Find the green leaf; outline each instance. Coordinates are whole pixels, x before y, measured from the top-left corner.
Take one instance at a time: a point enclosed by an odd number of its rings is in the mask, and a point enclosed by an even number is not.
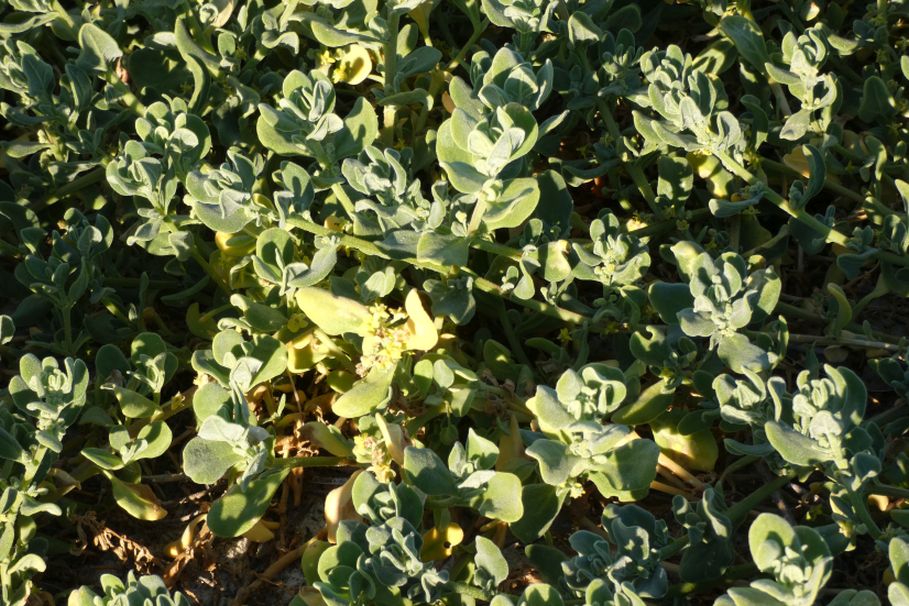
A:
[[[754,68],[760,72],[764,70],[764,66],[770,59],[761,30],[754,21],[740,15],[728,15],[721,20],[719,26],[720,31],[732,40],[740,56]]]
[[[890,563],[897,581],[905,584],[909,584],[909,541],[902,537],[894,537],[890,542],[888,548]]]
[[[783,126],[779,134],[780,138],[790,141],[798,141],[807,133],[810,126],[811,116],[811,112],[802,108],[788,117]]]
[[[860,118],[865,122],[871,124],[876,124],[880,121],[886,121],[896,112],[894,99],[885,82],[878,75],[872,75],[864,79],[863,92],[861,102],[858,113]]]
[[[445,266],[460,267],[467,265],[469,253],[469,241],[465,238],[449,234],[440,233],[432,231],[425,231],[420,234],[417,244],[417,258],[421,261],[428,261]]]
[[[402,466],[402,471],[409,482],[429,496],[450,496],[457,493],[457,487],[454,475],[450,471],[440,457],[430,449],[408,446],[404,452],[404,462]]]
[[[334,157],[336,161],[359,154],[365,148],[373,143],[377,137],[379,131],[378,120],[375,110],[365,97],[359,96],[355,102],[351,111],[344,120],[344,128],[334,137]]]
[[[295,299],[297,304],[305,315],[317,326],[327,334],[334,336],[350,333],[357,334],[362,336],[366,334],[372,315],[367,307],[352,299],[335,295],[326,290],[314,287],[306,287],[298,290]]]
[[[565,407],[559,400],[555,391],[551,388],[544,386],[538,386],[535,395],[527,401],[526,406],[537,418],[542,431],[550,434],[555,433],[573,423],[575,419],[569,414]]]
[[[205,485],[214,484],[232,467],[245,458],[236,452],[231,444],[226,442],[206,440],[195,436],[188,442],[183,451],[183,472],[194,482]]]
[[[735,372],[742,373],[747,370],[754,372],[761,372],[770,368],[772,361],[771,354],[750,342],[746,336],[741,334],[725,334],[720,337],[717,351],[720,358]]]
[[[835,314],[830,327],[831,333],[836,336],[846,327],[851,323],[853,316],[852,306],[848,299],[846,294],[840,286],[834,283],[827,283],[827,291],[833,298],[835,306]]]
[[[167,511],[163,508],[152,490],[147,486],[125,482],[119,479],[110,472],[104,471],[104,475],[111,481],[113,496],[118,505],[135,518],[147,521],[156,521],[162,519],[167,515]]]
[[[510,530],[518,539],[525,543],[532,543],[542,536],[548,531],[561,509],[564,499],[564,493],[557,491],[556,487],[548,484],[525,484],[521,492],[521,500],[523,507],[523,515],[519,520],[511,524]]]
[[[122,460],[117,456],[104,449],[88,447],[81,451],[82,456],[102,469],[110,471],[114,471],[123,468],[124,464]]]
[[[335,456],[346,457],[351,457],[353,454],[353,443],[343,435],[338,428],[320,421],[311,421],[304,424],[302,431],[302,436],[315,446],[323,449]]]
[[[669,325],[679,324],[678,313],[684,309],[692,307],[693,301],[689,288],[686,284],[655,281],[647,288],[648,299],[659,315],[662,321]]]
[[[561,596],[555,588],[550,585],[541,583],[535,583],[526,588],[522,595],[520,603],[521,606],[564,606],[564,602]]]
[[[147,418],[152,416],[158,411],[159,407],[155,402],[130,389],[126,389],[117,385],[111,384],[105,384],[102,388],[113,392],[120,406],[122,413],[129,418]]]
[[[0,459],[3,459],[13,461],[21,461],[24,455],[24,451],[16,439],[4,428],[0,426]]]
[[[830,453],[826,450],[818,447],[814,440],[775,421],[767,421],[763,427],[770,443],[779,454],[789,463],[798,466],[807,466],[822,464],[830,459]]]
[[[230,392],[226,389],[218,384],[213,382],[209,382],[201,385],[193,395],[192,405],[198,427],[208,417],[228,408],[230,405],[231,399]]]
[[[509,571],[508,563],[502,554],[498,546],[492,541],[481,535],[477,535],[474,540],[474,544],[477,552],[475,558],[477,566],[487,572],[493,579],[496,585],[500,584],[507,578]]]
[[[598,41],[603,37],[603,32],[586,12],[578,11],[574,11],[569,18],[567,26],[569,39],[573,44],[586,43],[593,43]]]
[[[622,501],[634,501],[644,497],[656,476],[656,468],[659,455],[659,448],[653,441],[645,439],[636,439],[617,448],[607,455],[607,463],[595,472],[588,474],[588,478],[594,483],[602,496],[606,498],[616,498]]]
[[[213,503],[206,519],[209,527],[216,536],[226,538],[236,537],[251,529],[265,513],[272,497],[283,482],[290,470],[285,468],[268,470],[249,482],[245,489],[240,484],[231,486],[226,494]]]
[[[515,474],[504,472],[495,472],[493,476],[489,479],[482,497],[477,505],[477,509],[481,515],[507,522],[515,522],[521,519],[524,513],[522,501],[515,496],[522,490],[522,482]]]
[[[559,441],[541,438],[534,441],[526,450],[527,455],[538,461],[541,478],[548,484],[554,486],[561,486],[574,476],[579,460],[568,454],[567,446]]]
[[[540,199],[540,189],[536,178],[518,178],[508,182],[496,199],[488,204],[488,208],[483,216],[483,224],[489,231],[502,228],[513,228],[521,226],[527,218],[532,215]]]
[[[391,398],[391,386],[396,367],[384,368],[376,366],[368,373],[366,377],[355,383],[353,387],[338,398],[332,405],[332,411],[340,417],[355,419],[385,407]]]
[[[760,571],[771,571],[777,566],[779,558],[782,553],[779,546],[794,546],[797,542],[796,533],[792,526],[782,517],[772,513],[761,513],[755,519],[749,528],[748,539],[753,561]]]
[[[686,434],[679,432],[679,422],[684,415],[681,411],[673,411],[654,420],[650,424],[653,431],[653,438],[663,453],[688,469],[706,472],[713,471],[719,456],[719,450],[716,439],[711,431],[706,429]]]
[[[674,400],[675,387],[669,387],[667,379],[661,379],[644,390],[635,402],[616,411],[611,418],[612,422],[630,425],[638,425],[650,422],[665,412]]]
[[[122,52],[117,43],[108,33],[92,23],[86,23],[79,29],[78,40],[82,51],[79,56],[78,63],[86,68],[104,72],[109,70],[109,64],[122,56]]]

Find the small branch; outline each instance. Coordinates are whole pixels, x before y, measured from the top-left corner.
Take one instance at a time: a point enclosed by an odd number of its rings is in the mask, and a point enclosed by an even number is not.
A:
[[[875,341],[847,336],[833,337],[809,335],[797,334],[790,334],[789,337],[790,342],[801,343],[807,343],[817,345],[837,345],[866,348],[875,349],[880,349],[892,352],[901,352],[905,349],[897,345],[880,341]]]
[[[693,487],[702,492],[706,488],[706,484],[692,474],[685,468],[663,453],[660,453],[658,460],[658,464],[664,466],[677,476]]]
[[[275,466],[281,468],[292,468],[330,467],[353,466],[358,466],[356,462],[346,458],[333,456],[312,456],[310,457],[298,457],[279,459],[274,462]]]
[[[641,169],[634,161],[622,163],[651,210],[656,215],[661,217],[662,214],[656,203],[656,197],[649,181]],[[605,123],[610,136],[614,139],[620,155],[628,153],[628,149],[625,145],[624,139],[612,114],[604,99],[598,99],[597,101],[601,116]]]
[[[673,495],[678,495],[683,497],[687,500],[694,500],[693,495],[681,489],[659,481],[653,480],[650,485],[651,489]]]
[[[741,522],[749,512],[783,486],[792,480],[796,476],[793,474],[778,477],[774,480],[761,486],[753,492],[737,503],[727,509],[726,514],[734,523]]]
[[[306,542],[294,549],[282,555],[263,571],[262,573],[258,574],[256,579],[239,590],[230,606],[243,606],[247,603],[248,597],[262,585],[276,577],[287,568],[298,562],[307,548],[319,540],[324,540],[327,531],[323,529]]]

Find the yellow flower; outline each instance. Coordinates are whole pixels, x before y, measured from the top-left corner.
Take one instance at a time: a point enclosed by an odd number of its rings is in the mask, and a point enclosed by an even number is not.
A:
[[[331,77],[334,82],[345,82],[352,85],[356,85],[361,83],[367,79],[373,68],[373,62],[368,52],[362,47],[356,45],[352,45],[342,52],[334,66]]]
[[[464,537],[463,529],[457,523],[450,523],[442,528],[434,528],[427,531],[423,536],[423,545],[421,553],[421,559],[425,561],[430,561],[443,559],[449,557],[453,552],[454,548],[462,542]]]

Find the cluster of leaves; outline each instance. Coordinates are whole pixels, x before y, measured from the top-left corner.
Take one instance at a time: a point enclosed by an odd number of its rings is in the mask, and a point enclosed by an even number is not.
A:
[[[196,530],[203,525],[219,540],[273,541],[272,504],[280,490],[307,484],[306,468],[333,467],[342,480],[324,501],[325,530],[301,546],[303,577],[294,606],[478,604],[497,606],[640,605],[698,598],[726,606],[909,603],[909,332],[909,64],[906,2],[691,0],[314,0],[82,1],[10,0],[0,7],[0,272],[5,288],[0,320],[0,604],[189,604],[159,576],[109,575],[42,583],[70,567],[72,543],[86,544],[82,521],[100,512],[154,524],[166,518],[191,520],[165,555],[190,559]],[[167,491],[180,484],[205,496],[179,505]],[[869,575],[858,558],[882,564]]]

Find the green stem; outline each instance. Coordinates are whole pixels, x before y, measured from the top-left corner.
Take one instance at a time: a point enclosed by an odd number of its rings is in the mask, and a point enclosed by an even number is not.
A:
[[[30,487],[37,477],[38,472],[41,467],[48,450],[47,447],[42,446],[38,446],[35,451],[30,461],[26,466],[22,479],[21,485],[25,491]]]
[[[827,178],[824,182],[824,188],[843,197],[862,204],[866,200],[860,193],[836,183]],[[783,163],[762,157],[760,162],[762,167],[769,168],[778,173],[782,173],[799,178],[804,178],[801,172]]]
[[[871,515],[866,502],[859,493],[853,491],[847,487],[846,489],[849,495],[849,499],[866,529],[873,539],[877,540],[881,537],[882,531]]]
[[[476,239],[471,242],[471,247],[497,256],[510,259],[516,262],[521,261],[522,255],[520,250],[488,240],[480,239]]]
[[[124,82],[120,80],[118,76],[113,72],[109,72],[106,76],[107,81],[118,94],[121,101],[126,107],[139,116],[146,114],[146,107],[135,95]]]
[[[459,49],[459,51],[449,63],[446,69],[449,73],[457,69],[465,57],[467,53],[481,37],[488,27],[490,23],[485,17],[478,25],[474,27],[474,30],[467,42]]]
[[[500,286],[485,278],[481,277],[471,270],[462,267],[446,266],[414,258],[409,258],[401,260],[410,265],[431,271],[446,276],[460,272],[473,278],[475,287],[484,292],[509,300],[530,310],[568,323],[579,324],[590,320],[586,315],[564,309],[544,302],[533,300],[524,300],[510,297]],[[342,246],[347,247],[367,255],[385,259],[389,259],[388,255],[371,242],[352,236],[342,234],[307,220],[295,217],[287,219],[288,225],[299,228],[309,233],[320,236],[334,236],[339,238]]]
[[[737,470],[748,466],[762,459],[761,457],[754,455],[746,455],[736,460],[726,467],[720,476],[717,481],[717,486],[721,485],[729,474]]]
[[[901,352],[904,348],[894,344],[846,336],[832,337],[797,334],[790,334],[789,337],[790,342],[803,343],[808,343],[816,345],[838,345],[867,348],[876,349],[881,349],[894,352]]]
[[[384,95],[389,96],[395,93],[395,77],[397,69],[397,43],[400,19],[400,14],[393,9],[387,23],[388,28],[384,45]],[[386,105],[383,112],[383,124],[384,130],[383,137],[387,145],[392,146],[394,141],[394,129],[396,114],[396,105]]]
[[[824,234],[827,242],[845,245],[850,240],[847,236],[828,226],[803,210],[793,208],[786,199],[770,188],[766,182],[760,179],[735,160],[724,151],[713,150],[713,154],[717,157],[726,168],[751,185],[760,184],[765,186],[765,197],[790,216],[799,220],[818,232]]]
[[[190,248],[190,253],[193,258],[206,273],[213,282],[226,294],[230,296],[231,292],[229,287],[224,283],[198,249],[195,245]]]
[[[64,24],[72,37],[72,40],[76,40],[79,28],[75,20],[59,2],[58,0],[54,0],[52,7],[57,14],[59,18]]]
[[[472,48],[489,26],[489,20],[483,19],[479,24],[475,24],[473,32],[468,40],[459,50],[446,67],[446,71],[450,74],[460,65],[469,50]],[[423,133],[430,111],[428,107],[423,107],[413,129],[413,133]],[[433,77],[428,93],[430,98],[434,99],[446,83],[445,79],[441,77]]]
[[[772,494],[790,482],[796,476],[787,474],[761,486],[743,499],[727,509],[726,514],[734,524],[738,523],[752,510]]]
[[[848,236],[826,225],[802,209],[793,208],[786,199],[771,189],[767,183],[757,177],[723,151],[713,150],[714,155],[722,162],[725,167],[750,184],[763,184],[765,188],[765,197],[786,213],[812,228],[816,232],[824,234],[827,242],[846,246],[849,240]],[[877,253],[879,258],[895,265],[909,267],[909,257],[882,250]]]
[[[64,345],[66,350],[69,354],[74,356],[77,353],[73,350],[72,327],[72,318],[71,314],[72,310],[72,306],[70,305],[61,310],[64,335]]]
[[[649,181],[635,161],[624,162],[625,168],[652,211],[658,216],[663,216],[656,203],[656,197]],[[620,158],[629,152],[625,144],[624,139],[616,122],[604,99],[598,99],[598,104],[601,116],[603,119],[611,136],[614,140],[619,152]]]
[[[491,596],[482,590],[474,586],[465,583],[454,581],[450,581],[448,584],[455,594],[472,598],[476,600],[489,601],[495,596]],[[507,596],[514,600],[518,600],[517,596]]]
[[[341,184],[336,183],[331,185],[331,190],[335,195],[349,217],[352,221],[356,213],[355,206],[352,200]]]
[[[687,534],[673,540],[672,542],[660,549],[659,557],[661,561],[664,561],[670,559],[688,545],[689,541],[688,535]]]
[[[866,422],[874,422],[878,427],[900,418],[906,415],[906,405],[904,400],[897,400],[888,410],[875,414],[865,419]]]
[[[522,346],[520,341],[515,333],[514,328],[511,322],[504,304],[501,299],[496,299],[497,304],[497,312],[498,316],[506,335],[506,338],[515,356],[519,362],[533,369],[533,364],[531,363]]]
[[[103,282],[104,286],[126,288],[138,288],[141,284],[140,278],[122,277],[104,277]],[[151,279],[148,283],[149,288],[175,288],[181,286],[178,282],[170,280],[156,279]]]
[[[803,320],[823,323],[827,320],[818,312],[812,312],[796,305],[783,302],[777,302],[776,310],[782,312],[787,316],[794,317]],[[884,343],[890,343],[898,346],[901,338],[883,334],[879,331],[870,331],[870,335],[875,339]],[[846,330],[857,335],[865,334],[864,327],[854,322],[845,327]],[[857,306],[853,306],[853,310],[854,316],[858,315],[856,311]]]
[[[685,582],[670,586],[668,591],[668,595],[676,596],[683,595],[687,595],[709,589],[721,585],[725,585],[729,580],[744,578],[751,578],[757,572],[757,568],[753,563],[731,566],[724,570],[720,578],[710,580],[694,582]]]
[[[869,493],[874,494],[878,494],[890,497],[898,498],[909,499],[909,489],[882,483],[873,485],[869,490]]]
[[[62,185],[58,189],[45,199],[34,204],[33,210],[39,211],[58,202],[65,197],[97,183],[103,180],[105,176],[105,169],[102,165],[78,177],[71,181]]]
[[[274,464],[279,467],[284,468],[302,468],[325,467],[356,466],[356,462],[346,458],[333,456],[313,456],[309,457],[297,457],[277,459]]]

